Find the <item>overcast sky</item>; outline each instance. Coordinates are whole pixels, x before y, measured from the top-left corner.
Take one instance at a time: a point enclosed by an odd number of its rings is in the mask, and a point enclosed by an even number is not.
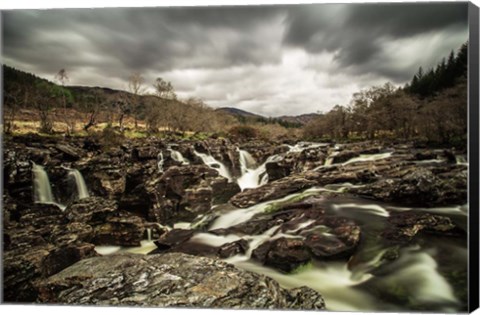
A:
[[[102,86],[126,90],[130,73],[139,72],[144,76],[148,89],[158,76],[171,81],[180,98],[199,97],[213,107],[235,107],[267,116],[292,115],[330,110],[335,104],[347,104],[355,91],[388,82],[401,85],[409,81],[420,65],[427,69],[436,64],[468,39],[467,3],[440,3],[408,4],[335,4],[223,7],[39,10],[3,11],[3,59],[6,64],[51,80],[60,68],[66,68],[72,85]]]

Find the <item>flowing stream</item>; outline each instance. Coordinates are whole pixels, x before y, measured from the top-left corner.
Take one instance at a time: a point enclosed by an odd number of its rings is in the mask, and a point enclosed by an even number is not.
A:
[[[347,183],[312,188],[276,200],[265,202],[243,209],[239,209],[225,205],[218,205],[214,210],[218,215],[208,226],[208,230],[197,233],[188,241],[194,244],[203,244],[216,247],[242,239],[248,242],[249,246],[247,251],[224,260],[242,269],[269,276],[287,288],[306,286],[318,291],[324,296],[328,310],[339,311],[418,311],[455,312],[464,311],[464,303],[455,287],[455,281],[465,281],[468,256],[467,245],[465,239],[453,237],[448,238],[420,233],[414,241],[403,247],[384,244],[380,236],[392,212],[420,211],[447,216],[461,228],[466,230],[468,205],[453,205],[448,207],[428,208],[400,207],[398,205],[375,202],[341,194],[344,190],[353,185]],[[225,229],[251,220],[255,215],[275,211],[275,206],[297,201],[312,196],[321,196],[323,192],[335,192],[335,198],[319,199],[327,215],[333,215],[353,219],[361,227],[361,240],[353,256],[347,261],[323,261],[315,259],[310,263],[289,274],[284,273],[255,261],[251,256],[254,249],[266,242],[282,237],[304,239],[303,233],[312,230],[319,231],[326,236],[331,235],[328,227],[314,224],[314,220],[307,220],[288,230],[282,229],[280,225],[276,225],[259,235],[246,235],[240,234],[218,235],[208,232],[217,229]],[[239,150],[241,176],[236,180],[242,190],[248,188],[255,188],[267,182],[265,165],[270,161],[277,161],[282,158],[276,155],[268,158],[261,166],[247,151]],[[143,240],[140,247],[132,248],[122,248],[118,246],[97,246],[96,250],[102,254],[110,254],[116,252],[125,252],[145,254],[156,248],[149,235],[147,240]],[[206,165],[218,171],[220,175],[233,181],[226,167],[210,155],[194,152]],[[378,154],[364,155],[352,159],[342,164],[347,164],[363,161],[374,161],[390,157],[392,152]],[[322,144],[301,144],[290,147],[290,151],[299,152]],[[174,228],[194,229],[196,225],[186,222],[178,222]],[[174,159],[182,160],[177,154]],[[389,259],[392,254],[395,258]]]

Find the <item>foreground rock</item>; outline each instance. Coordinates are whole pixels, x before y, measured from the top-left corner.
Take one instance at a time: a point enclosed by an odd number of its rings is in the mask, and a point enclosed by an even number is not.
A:
[[[267,277],[240,270],[229,264],[213,259],[176,253],[146,256],[132,255],[118,255],[106,257],[98,257],[84,260],[47,279],[36,284],[40,293],[39,300],[44,303],[95,305],[120,305],[131,306],[190,307],[223,308],[307,309],[318,310],[326,307],[320,294],[311,289],[304,287],[288,290],[281,288],[277,282]]]

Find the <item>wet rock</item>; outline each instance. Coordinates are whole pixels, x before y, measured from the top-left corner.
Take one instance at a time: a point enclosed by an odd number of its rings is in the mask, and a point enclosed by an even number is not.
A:
[[[351,159],[356,157],[360,156],[360,152],[358,152],[347,150],[346,150],[338,152],[335,156],[334,154],[332,161],[332,164],[337,164],[346,162]]]
[[[194,232],[193,230],[175,229],[174,229],[163,235],[157,240],[154,242],[158,249],[164,251],[162,250],[167,250],[172,248],[187,241],[188,240],[193,236]]]
[[[247,241],[243,239],[240,240],[224,244],[218,250],[218,256],[223,259],[231,257],[240,254],[245,254],[248,249],[249,245],[248,241]]]
[[[414,238],[419,232],[431,233],[443,235],[464,235],[464,232],[454,224],[450,218],[444,216],[431,214],[430,213],[422,212],[409,211],[407,212],[393,213],[388,219],[389,224],[382,234],[382,236],[387,240],[396,243],[401,243],[408,242]]]
[[[277,199],[313,186],[317,183],[316,182],[302,177],[293,176],[289,177],[286,177],[259,187],[254,189],[247,189],[237,194],[231,198],[230,202],[234,205],[241,208],[245,208],[256,204],[265,201]]]
[[[90,197],[75,201],[65,209],[65,214],[68,219],[72,222],[82,222],[87,223],[91,225],[97,225],[102,223],[106,221],[107,216],[117,211],[117,203],[113,200],[106,199],[101,197]]]
[[[155,187],[149,192],[154,205],[150,210],[149,216],[151,220],[157,221],[162,224],[170,224],[180,221],[191,221],[199,215],[207,214],[211,209],[215,195],[213,187],[218,187],[227,183],[227,179],[221,178],[216,171],[204,165],[187,165],[183,166],[175,166],[171,167],[154,183]],[[220,191],[221,195],[225,191]]]
[[[260,308],[279,309],[289,308],[298,309],[325,309],[324,301],[320,294],[305,287],[289,290],[281,288],[276,281],[266,277],[237,269],[233,266],[217,260],[175,253],[145,256],[133,255],[115,255],[107,257],[98,257],[86,259],[47,279],[36,284],[40,292],[39,301],[43,303],[95,305],[110,305],[168,307],[241,308],[256,309]]]
[[[399,177],[389,178],[382,179],[371,184],[351,189],[349,191],[355,194],[365,197],[387,202],[395,202],[401,204],[419,206],[430,206],[460,203],[466,202],[466,180],[462,175],[446,178],[440,174],[435,174],[429,169],[419,167],[417,168],[405,169],[404,174],[399,174]]]
[[[142,219],[138,217],[130,215],[125,215],[127,216],[112,217],[106,218],[106,223],[95,226],[94,231],[94,237],[92,242],[97,245],[106,245],[129,246],[140,246],[140,243],[143,238],[145,228]]]
[[[283,237],[263,244],[253,251],[252,257],[260,261],[264,264],[285,272],[290,272],[311,260],[311,254],[301,239],[287,238]]]

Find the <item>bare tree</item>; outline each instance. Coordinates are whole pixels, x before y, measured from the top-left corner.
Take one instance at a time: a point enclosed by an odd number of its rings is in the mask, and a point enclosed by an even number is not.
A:
[[[104,98],[105,98],[101,90],[95,89],[92,94],[83,95],[82,99],[80,101],[80,105],[82,110],[86,115],[86,120],[83,127],[84,130],[87,131],[98,123],[97,119],[105,104]]]
[[[140,95],[144,94],[145,90],[143,85],[145,81],[143,77],[142,77],[140,73],[133,73],[129,78],[128,86],[128,90],[132,93],[130,103],[132,108],[132,112],[134,117],[134,122],[135,128],[138,128],[138,118],[140,103]]]
[[[75,128],[75,117],[69,117],[67,106],[65,83],[69,81],[69,78],[67,72],[64,68],[61,68],[55,76],[56,81],[60,83],[62,87],[61,91],[63,107],[63,113],[62,118],[67,127],[66,131],[67,135],[71,135],[73,132]]]

